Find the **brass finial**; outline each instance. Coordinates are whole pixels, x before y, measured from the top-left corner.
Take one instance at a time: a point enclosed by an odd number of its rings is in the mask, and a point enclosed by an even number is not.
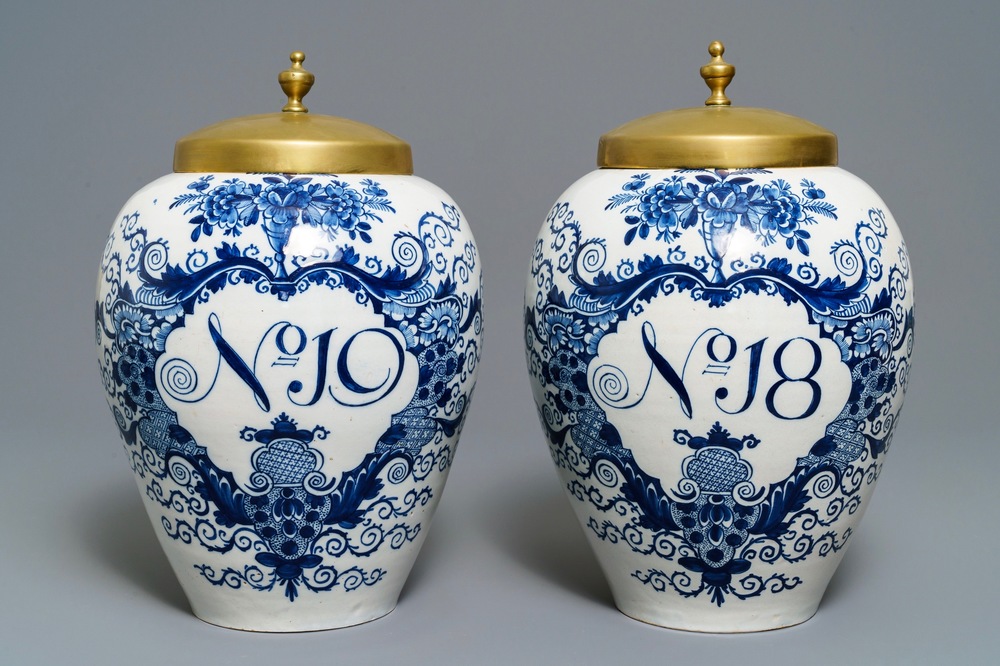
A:
[[[288,101],[281,111],[286,112],[308,113],[308,108],[302,104],[302,100],[309,91],[315,81],[315,75],[301,67],[306,55],[300,51],[294,51],[289,56],[292,63],[290,68],[280,73],[278,78],[283,92],[288,96]]]
[[[727,63],[722,57],[726,49],[721,41],[716,40],[709,45],[708,50],[712,58],[710,62],[700,68],[700,73],[713,94],[705,101],[705,106],[731,106],[731,100],[725,95],[725,90],[732,80],[735,73],[735,66]]]

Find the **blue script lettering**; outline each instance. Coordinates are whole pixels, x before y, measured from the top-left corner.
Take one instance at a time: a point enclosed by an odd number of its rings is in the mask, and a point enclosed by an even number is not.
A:
[[[621,392],[613,395],[602,386],[598,387],[597,394],[609,404],[621,408],[633,407],[645,397],[654,370],[667,384],[677,397],[681,412],[689,419],[693,418],[692,382],[688,376],[689,366],[696,351],[704,354],[708,362],[694,369],[701,376],[712,376],[729,380],[731,371],[735,380],[745,377],[746,387],[742,398],[734,405],[724,403],[730,395],[730,389],[724,386],[716,388],[713,395],[716,408],[728,415],[740,414],[750,409],[756,400],[761,376],[761,364],[767,350],[771,346],[771,363],[777,376],[764,395],[764,406],[771,415],[782,420],[801,420],[812,416],[818,409],[822,394],[820,384],[814,379],[822,366],[822,354],[819,345],[814,341],[801,336],[788,339],[774,345],[765,337],[741,349],[735,337],[717,328],[707,329],[700,334],[688,350],[684,364],[678,372],[657,345],[657,337],[653,324],[649,321],[642,323],[641,338],[644,351],[651,363],[645,387],[635,401],[627,401]],[[599,368],[595,378],[599,381],[617,375],[616,381],[607,383],[614,387],[627,385],[622,370],[605,364]],[[798,349],[800,365],[802,352],[806,354],[808,368],[788,368],[786,357],[793,345]],[[799,413],[786,413],[788,402],[803,404],[803,397],[808,398],[808,404]],[[799,393],[790,393],[784,410],[777,400],[779,393],[794,391]],[[803,387],[810,392],[805,396],[795,387]]]
[[[261,336],[250,364],[224,336],[222,324],[217,314],[211,313],[207,321],[209,335],[218,354],[207,388],[198,392],[199,379],[193,365],[182,358],[172,358],[164,363],[159,373],[161,384],[165,391],[177,400],[190,403],[199,402],[212,392],[224,362],[249,389],[261,410],[268,413],[271,409],[273,393],[269,395],[267,387],[274,391],[276,379],[298,369],[304,360],[311,365],[301,369],[309,374],[309,391],[303,377],[282,384],[286,398],[296,406],[305,407],[317,404],[326,394],[339,405],[359,407],[376,403],[392,392],[401,380],[405,363],[405,350],[400,340],[389,331],[378,328],[363,329],[335,342],[334,335],[339,329],[334,327],[310,338],[302,327],[287,321],[276,322]],[[358,366],[365,369],[363,377],[358,374]]]

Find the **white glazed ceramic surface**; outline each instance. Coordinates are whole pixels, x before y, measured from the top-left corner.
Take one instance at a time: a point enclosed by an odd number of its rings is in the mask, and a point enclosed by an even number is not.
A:
[[[526,343],[533,390],[553,458],[622,612],[649,623],[687,630],[729,632],[764,630],[795,624],[812,617],[867,505],[887,452],[906,388],[912,344],[912,288],[905,244],[886,206],[866,184],[838,167],[758,170],[595,170],[568,189],[550,212],[535,247],[526,296]]]
[[[249,630],[304,631],[357,624],[382,616],[393,608],[428,528],[453,457],[477,372],[481,340],[480,265],[473,237],[454,202],[439,188],[415,176],[381,175],[361,176],[234,174],[171,174],[133,195],[113,228],[102,262],[96,313],[101,373],[148,515],[197,616],[214,624]]]

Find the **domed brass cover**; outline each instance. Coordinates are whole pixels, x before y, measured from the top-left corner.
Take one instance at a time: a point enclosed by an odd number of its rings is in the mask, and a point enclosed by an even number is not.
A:
[[[603,135],[599,141],[598,166],[606,168],[652,169],[657,168],[756,168],[836,165],[838,160],[837,135],[822,127],[798,117],[767,109],[733,107],[724,90],[735,74],[735,68],[723,60],[724,47],[721,42],[713,42],[708,48],[713,60],[701,68],[701,74],[712,91],[704,107],[681,109],[662,112],[631,121]]]
[[[173,170],[177,172],[302,173],[332,173],[413,174],[412,153],[408,143],[382,130],[367,124],[339,117],[309,114],[302,101],[314,81],[314,76],[300,66],[305,57],[300,51],[290,55],[292,66],[278,76],[288,101],[282,112],[233,118],[198,130],[180,139],[175,146]]]

